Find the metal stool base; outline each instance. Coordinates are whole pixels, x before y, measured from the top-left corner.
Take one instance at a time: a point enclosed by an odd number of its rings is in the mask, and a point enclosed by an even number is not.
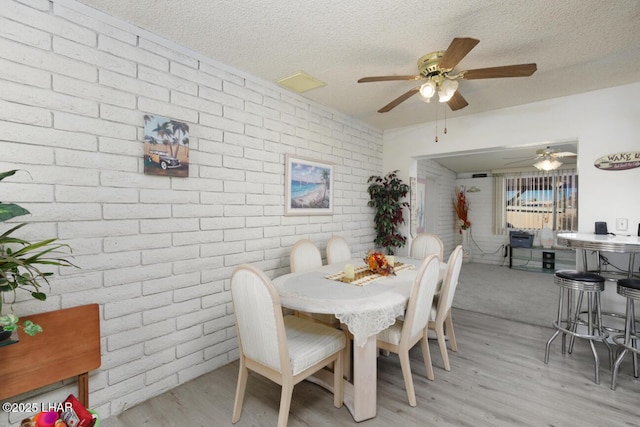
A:
[[[562,333],[562,354],[566,354],[566,335],[570,336],[569,354],[572,353],[575,338],[588,340],[595,361],[595,383],[599,385],[599,357],[593,342],[600,341],[607,347],[609,355],[609,365],[613,365],[613,352],[607,340],[609,334],[602,325],[602,317],[600,295],[604,287],[604,281],[585,281],[570,279],[556,275],[553,282],[560,287],[559,294],[557,319],[551,323],[556,330],[546,344],[544,363],[548,364],[551,343]],[[587,318],[586,322],[580,318],[582,302],[586,293],[588,309],[584,312]],[[586,333],[580,333],[577,328],[580,324],[588,327]],[[578,298],[574,311],[573,298],[577,292]]]
[[[616,385],[616,378],[621,364],[629,351],[633,353],[633,373],[635,378],[639,378],[638,359],[638,354],[640,354],[640,350],[637,346],[637,340],[640,339],[636,331],[635,310],[634,303],[635,299],[640,299],[640,290],[631,288],[625,286],[621,286],[619,281],[617,288],[617,293],[622,296],[627,298],[626,311],[626,317],[624,334],[614,336],[613,340],[618,345],[617,356],[612,370],[611,389],[615,391]]]

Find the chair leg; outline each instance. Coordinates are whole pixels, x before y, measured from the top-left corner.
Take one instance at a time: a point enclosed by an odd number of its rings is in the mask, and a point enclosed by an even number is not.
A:
[[[547,342],[545,348],[544,364],[548,364],[549,359],[550,347],[551,344],[560,333],[561,332],[558,328]],[[564,334],[563,337],[564,339]]]
[[[426,377],[430,380],[434,381],[434,373],[430,353],[430,349],[429,349],[427,333],[428,329],[425,328],[424,332],[423,337],[420,342],[425,367],[426,371]]]
[[[603,336],[605,332],[602,320],[601,301],[601,297],[600,293],[595,294],[596,304],[596,310],[597,330],[600,336]],[[609,359],[609,368],[611,369],[613,368],[614,360],[613,350],[607,339],[602,340],[608,351]]]
[[[452,319],[451,310],[450,310],[445,320],[446,333],[449,339],[450,346],[452,351],[457,352],[457,344],[454,331]]]
[[[344,381],[343,377],[344,373],[343,371],[344,365],[344,351],[338,353],[338,357],[334,364],[334,406],[338,408],[342,407],[344,399]],[[347,346],[348,348],[348,341]]]
[[[410,406],[415,407],[417,403],[416,404],[416,400],[414,386],[412,378],[409,356],[408,351],[402,351],[398,354],[400,361],[405,384],[406,391]]]
[[[279,411],[278,422],[277,427],[285,427],[287,426],[293,390],[293,385],[290,380],[285,380],[282,385],[280,406]]]
[[[630,318],[630,322],[629,327],[631,331],[631,343],[633,348],[637,348],[637,336],[635,310],[635,303],[634,299],[631,299],[630,304],[630,315],[626,315]],[[632,351],[633,369],[633,374],[635,378],[639,378],[638,354],[636,351]]]
[[[243,403],[246,387],[248,376],[248,370],[245,364],[244,359],[241,355],[240,360],[240,365],[237,384],[234,407],[233,412],[232,419],[232,423],[238,422],[241,416]]]
[[[584,292],[579,290],[578,301],[575,308],[575,314],[572,319],[572,325],[570,329],[574,334],[577,332],[577,328],[582,305]],[[569,342],[568,353],[570,354],[572,353],[575,341],[575,335],[571,335]],[[589,333],[593,333],[590,330]]]
[[[448,355],[444,330],[444,326],[441,322],[436,325],[436,331],[437,339],[440,350],[441,356],[443,360],[444,367],[446,371],[450,371],[450,365]]]
[[[346,344],[345,348],[343,352],[343,375],[345,380],[350,381],[351,379],[352,349],[352,345],[353,341],[347,336]]]

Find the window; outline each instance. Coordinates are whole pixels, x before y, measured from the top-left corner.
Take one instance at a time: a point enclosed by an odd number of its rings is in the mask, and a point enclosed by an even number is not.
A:
[[[539,230],[547,224],[552,230],[569,232],[577,231],[578,205],[578,177],[575,169],[566,169],[547,172],[534,172],[501,174],[495,176],[496,190],[496,204],[495,227],[496,233],[504,233],[511,229],[528,230]]]

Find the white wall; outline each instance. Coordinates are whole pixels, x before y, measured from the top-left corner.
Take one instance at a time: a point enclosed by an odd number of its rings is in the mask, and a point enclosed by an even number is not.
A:
[[[448,120],[448,134],[435,143],[433,139],[435,123],[386,131],[384,135],[383,170],[400,170],[400,177],[408,180],[409,172],[415,166],[416,158],[448,153],[516,146],[527,144],[572,140],[578,140],[578,171],[580,179],[579,204],[580,208],[578,226],[581,232],[594,232],[594,221],[607,221],[610,230],[615,230],[615,218],[629,218],[629,234],[635,234],[640,220],[640,201],[637,186],[640,181],[640,168],[623,171],[604,171],[594,167],[593,162],[603,155],[626,151],[640,151],[640,95],[640,82],[628,85],[570,96]],[[471,194],[471,202],[477,205],[474,199],[488,195],[484,191]],[[471,220],[479,212],[471,210]],[[474,179],[470,184],[480,187]],[[487,250],[496,248],[488,245]]]
[[[426,203],[426,231],[430,233],[438,234],[443,241],[445,258],[447,258],[461,238],[456,235],[454,228],[454,218],[451,214],[451,202],[452,190],[455,186],[456,174],[432,160],[422,160],[417,163],[417,178],[427,180]],[[410,241],[408,245],[410,248]]]
[[[58,238],[73,248],[74,262],[81,268],[56,271],[46,303],[21,298],[12,308],[19,316],[89,303],[100,303],[102,367],[90,375],[90,405],[105,418],[238,358],[229,288],[230,272],[240,263],[254,263],[273,277],[288,272],[288,250],[299,238],[310,238],[323,247],[333,233],[345,236],[356,254],[373,246],[373,209],[368,207],[367,178],[382,173],[382,132],[269,83],[233,69],[70,0],[31,0],[23,2],[4,0],[0,12],[0,171],[18,168],[25,171],[0,183],[0,201],[19,203],[31,211],[24,236],[30,239]],[[334,216],[284,217],[284,162],[288,153],[334,163]],[[190,132],[190,166],[188,179],[143,175],[143,115],[160,115],[187,122]],[[11,399],[48,402],[62,401],[70,392],[76,393],[75,383]],[[24,415],[1,413],[0,425],[17,425]]]

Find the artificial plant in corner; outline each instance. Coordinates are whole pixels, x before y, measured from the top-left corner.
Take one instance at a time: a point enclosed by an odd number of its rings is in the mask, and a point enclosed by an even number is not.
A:
[[[70,249],[66,244],[54,244],[56,238],[49,239],[33,243],[13,235],[27,223],[20,223],[0,232],[0,327],[6,331],[14,331],[21,325],[27,334],[32,335],[43,330],[40,326],[27,321],[20,325],[18,317],[11,313],[3,315],[3,308],[8,304],[15,302],[18,292],[27,292],[34,298],[42,301],[46,300],[46,295],[43,291],[43,285],[49,286],[48,278],[54,274],[40,269],[44,266],[75,266],[64,257]],[[0,202],[0,223],[16,217],[29,214],[29,211],[16,204]],[[0,172],[0,181],[15,174],[17,169],[5,172]]]
[[[399,226],[404,223],[403,208],[408,207],[409,203],[405,201],[400,201],[406,196],[409,191],[409,186],[403,183],[401,179],[397,176],[398,170],[390,172],[384,176],[371,176],[368,180],[369,185],[368,190],[371,199],[367,205],[375,208],[375,215],[374,220],[376,235],[374,243],[382,247],[386,248],[388,255],[394,255],[396,248],[404,247],[406,243],[406,237],[401,234],[398,230]]]

